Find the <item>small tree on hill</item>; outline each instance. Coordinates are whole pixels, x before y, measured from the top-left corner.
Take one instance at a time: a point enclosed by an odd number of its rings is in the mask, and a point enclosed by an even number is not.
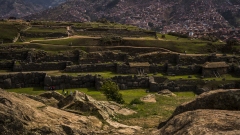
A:
[[[122,99],[122,95],[123,94],[119,93],[119,88],[117,84],[116,83],[109,80],[108,80],[106,81],[105,81],[100,89],[109,101],[114,101],[118,103],[123,104],[124,102],[123,97]]]

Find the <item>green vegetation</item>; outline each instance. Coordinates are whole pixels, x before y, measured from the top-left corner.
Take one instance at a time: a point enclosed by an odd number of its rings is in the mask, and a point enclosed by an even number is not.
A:
[[[114,82],[107,80],[103,82],[103,84],[100,89],[109,101],[114,101],[118,103],[123,104],[125,102],[122,97],[122,95],[123,94],[119,93],[119,89],[118,85]]]
[[[192,92],[176,92],[177,97],[168,97],[157,95],[156,96],[156,103],[150,103],[138,104],[128,105],[128,107],[138,112],[134,115],[128,116],[119,115],[117,118],[118,121],[125,124],[132,125],[137,125],[141,126],[145,128],[152,128],[158,126],[156,123],[162,122],[166,120],[170,117],[177,106],[185,102],[193,100],[195,98],[195,94]],[[123,97],[125,97],[124,94]]]
[[[156,103],[132,104],[131,105],[131,101],[135,101],[134,100],[147,95],[150,93],[146,93],[145,89],[134,89],[130,90],[123,90],[119,92],[122,94],[122,97],[125,102],[125,106],[130,108],[136,111],[138,113],[128,116],[118,115],[116,120],[122,123],[130,125],[138,125],[147,128],[151,127],[156,127],[158,123],[167,120],[172,114],[175,108],[179,105],[185,102],[191,101],[191,100],[195,99],[195,94],[192,92],[176,92],[174,93],[178,96],[176,97],[168,97],[157,95],[156,96]],[[78,89],[64,89],[70,91],[68,92],[77,90],[85,93],[90,96],[91,96],[97,100],[107,100],[103,93],[99,91],[97,91],[93,88],[82,88]],[[12,92],[29,94],[36,95],[46,92],[47,91],[40,88],[22,88],[20,89],[9,89],[6,91]],[[56,90],[60,93],[62,93],[62,90]]]
[[[13,42],[13,40],[16,36],[17,38],[18,33],[23,29],[27,27],[27,25],[25,24],[23,24],[15,22],[0,22],[0,31],[1,29],[0,36],[0,43]]]
[[[38,95],[43,93],[46,92],[46,91],[41,88],[37,87],[30,87],[28,88],[13,89],[7,89],[7,91],[12,92],[21,93],[33,95]]]
[[[55,40],[57,39],[52,40],[50,39],[51,40],[35,41],[30,42],[33,43],[46,44],[53,45],[59,45],[74,46],[91,46],[98,45],[98,40],[97,40],[93,38],[88,38],[80,37],[78,38],[75,37],[71,38],[61,39]]]
[[[136,98],[134,99],[130,102],[130,105],[137,104],[143,104],[145,103],[138,98]]]
[[[24,32],[26,33],[66,33],[66,30],[68,30],[64,27],[33,27],[35,26],[32,27],[29,29]]]

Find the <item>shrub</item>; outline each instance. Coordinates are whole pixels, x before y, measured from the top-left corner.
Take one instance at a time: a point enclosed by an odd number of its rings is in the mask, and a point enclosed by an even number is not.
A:
[[[138,98],[136,98],[134,99],[130,102],[130,105],[137,104],[143,104],[145,103]]]
[[[100,89],[109,101],[114,101],[118,103],[123,104],[124,102],[123,97],[122,99],[122,95],[123,94],[119,93],[119,88],[117,84],[116,83],[109,80],[108,80],[106,81],[105,81]]]

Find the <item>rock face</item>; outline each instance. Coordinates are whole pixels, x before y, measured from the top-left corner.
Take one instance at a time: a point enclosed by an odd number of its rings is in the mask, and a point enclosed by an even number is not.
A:
[[[240,90],[215,90],[217,91],[212,91],[201,94],[196,100],[183,104],[177,107],[173,114],[173,115],[177,115],[184,112],[189,111],[191,111],[199,109],[207,109],[226,110],[232,110],[237,111],[235,110],[240,110]]]
[[[197,110],[195,111],[191,111],[185,112],[174,117],[169,121],[168,121],[166,125],[160,129],[159,133],[155,133],[161,135],[207,135],[207,134],[211,135],[215,134],[216,135],[239,135],[240,133],[240,112],[238,111],[232,111],[220,110],[222,111],[216,110]]]
[[[129,128],[125,125],[121,125],[120,123],[112,122],[114,126],[104,125],[97,117],[93,116],[86,116],[80,115],[76,113],[72,113],[55,108],[42,103],[35,100],[31,99],[24,95],[15,93],[9,93],[5,91],[0,89],[0,128],[1,134],[5,135],[22,134],[31,134],[35,135],[40,134],[63,135],[68,134],[85,134],[83,135],[92,134],[106,135],[111,134],[122,134],[124,128],[127,129],[125,134],[134,134],[138,130],[134,130],[134,128]],[[88,98],[90,102],[93,99]]]
[[[68,96],[64,99],[60,101],[58,105],[61,109],[72,112],[83,114],[87,113],[91,115],[97,116],[98,118],[106,121],[109,125],[121,130],[125,129],[126,130],[130,130],[132,134],[136,132],[134,131],[138,131],[142,128],[141,127],[135,126],[130,126],[124,125],[114,121],[112,121],[112,118],[115,117],[116,114],[126,115],[130,115],[136,113],[136,112],[126,108],[123,108],[123,106],[114,102],[104,101],[98,101],[94,99],[90,96],[86,95],[86,94],[81,92],[75,91],[73,94]]]
[[[59,101],[63,100],[65,97],[59,93],[54,91],[52,92],[46,92],[42,94],[38,95],[40,96],[30,95],[25,95],[28,97],[32,99],[40,102],[46,105],[51,106],[57,108],[58,108],[58,105]]]
[[[172,135],[174,134],[179,135],[183,134],[187,135],[194,134],[227,134],[236,135],[240,134],[240,95],[240,90],[215,90],[217,91],[212,91],[201,94],[196,100],[183,104],[177,107],[172,116],[164,123],[160,123],[159,127],[160,131],[154,134],[167,135]]]

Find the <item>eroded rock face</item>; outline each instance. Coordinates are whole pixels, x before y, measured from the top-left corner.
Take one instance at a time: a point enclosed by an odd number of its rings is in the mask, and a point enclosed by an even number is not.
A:
[[[29,98],[22,94],[13,93],[9,93],[3,90],[0,90],[0,128],[1,134],[11,135],[12,134],[31,134],[35,135],[40,134],[63,135],[68,134],[98,134],[102,135],[117,134],[121,134],[121,131],[118,132],[119,129],[109,126],[104,130],[101,128],[105,125],[97,117],[93,116],[84,116],[72,113],[48,106],[47,105],[37,101]],[[132,134],[132,131],[127,133]],[[133,131],[136,133],[136,130]]]
[[[218,134],[239,135],[240,133],[240,90],[215,90],[217,91],[212,91],[201,94],[198,98],[190,102],[181,105],[177,107],[173,114],[166,122],[160,123],[159,128],[161,129],[154,134],[167,135],[189,135],[196,134],[200,135],[211,134]]]
[[[134,126],[129,126],[113,121],[112,118],[115,117],[116,114],[126,115],[130,115],[136,113],[135,111],[125,108],[123,108],[123,106],[114,102],[104,101],[98,101],[82,92],[75,91],[73,94],[68,96],[64,99],[60,101],[58,105],[59,107],[60,108],[64,110],[81,114],[87,113],[98,117],[98,118],[103,120],[105,121],[111,126],[119,130],[120,133],[124,132],[122,130],[130,131],[129,132],[129,134],[134,134],[142,129],[140,128],[142,127]]]
[[[128,126],[117,122],[110,119],[116,113],[128,115],[134,113],[128,109],[122,108],[122,106],[115,103],[100,102],[85,94],[84,93],[76,92],[72,95],[67,97],[64,99],[57,93],[53,92],[49,92],[45,93],[40,96],[27,96],[23,94],[9,93],[5,91],[0,89],[0,134],[6,135],[19,134],[28,134],[37,135],[41,134],[62,135],[71,135],[69,134],[78,135],[80,134],[85,135],[97,134],[100,135],[113,135],[130,134],[128,135],[136,134],[140,134],[142,131],[141,127],[135,126]],[[44,103],[53,100],[57,102],[61,101],[62,108],[69,111],[66,111],[50,106]],[[94,115],[89,113],[90,109],[99,111],[98,115]],[[86,111],[88,114],[88,116],[79,115],[78,111]],[[105,119],[100,120],[97,116],[101,115]],[[105,124],[101,121],[105,121],[109,124]]]
[[[168,121],[166,125],[159,130],[156,134],[163,135],[214,135],[239,135],[240,133],[240,111],[215,110],[198,110],[194,111],[191,111],[185,112],[174,117]]]
[[[199,109],[208,109],[227,110],[240,110],[240,90],[214,90],[216,91],[211,91],[204,93],[200,95],[194,100],[190,102],[186,103],[183,104],[177,107],[173,114],[174,115],[176,115],[187,111],[191,111]]]
[[[50,106],[57,108],[58,108],[58,105],[59,101],[63,100],[65,97],[59,93],[54,91],[49,91],[51,92],[46,92],[42,94],[38,95],[27,95],[26,93],[26,96],[34,100],[38,101],[47,105]]]

